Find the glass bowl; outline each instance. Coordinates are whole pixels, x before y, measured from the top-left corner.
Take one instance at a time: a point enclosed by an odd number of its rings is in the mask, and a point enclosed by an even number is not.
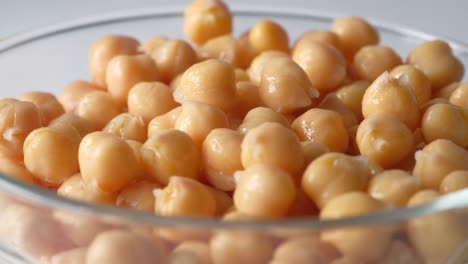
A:
[[[226,234],[244,234],[243,239],[233,240],[229,243],[249,243],[245,241],[260,241],[259,248],[266,248],[270,259],[273,248],[285,240],[298,236],[316,238],[325,232],[359,231],[375,235],[365,242],[375,241],[365,245],[369,254],[377,250],[386,238],[385,253],[377,261],[368,264],[387,263],[417,263],[407,256],[418,254],[426,258],[420,263],[448,263],[455,264],[468,263],[468,190],[453,193],[419,206],[387,212],[338,220],[322,221],[315,219],[294,219],[278,221],[251,221],[227,222],[211,219],[164,217],[113,207],[88,204],[62,198],[48,191],[22,183],[0,174],[0,263],[50,263],[50,256],[61,251],[77,247],[86,247],[97,234],[113,229],[125,229],[162,240],[168,253],[182,241],[199,240],[210,244],[211,237]],[[2,85],[0,97],[14,97],[26,91],[43,90],[58,94],[65,85],[74,80],[89,79],[87,57],[88,48],[92,42],[103,35],[113,33],[126,34],[145,40],[157,35],[182,38],[182,21],[183,7],[166,7],[154,9],[130,10],[93,16],[59,24],[18,35],[0,41],[0,78]],[[232,10],[235,16],[235,33],[240,34],[260,18],[271,18],[285,26],[293,40],[304,30],[329,28],[334,16],[312,10],[283,7],[270,7],[238,6]],[[435,39],[435,36],[395,25],[370,20],[380,30],[381,44],[393,46],[404,59],[413,47],[426,40]],[[447,40],[464,64],[468,66],[468,45],[456,41]],[[264,252],[256,247],[252,249],[245,245],[246,254]],[[455,246],[450,238],[455,231],[459,238]],[[154,260],[157,264],[165,260]]]

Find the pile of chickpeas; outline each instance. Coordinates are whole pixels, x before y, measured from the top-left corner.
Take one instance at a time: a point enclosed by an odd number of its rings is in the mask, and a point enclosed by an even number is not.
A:
[[[159,36],[142,43],[130,36],[110,35],[98,39],[89,50],[90,81],[75,81],[66,86],[58,97],[46,92],[34,92],[0,100],[0,171],[6,175],[54,191],[61,196],[91,203],[119,206],[163,216],[194,217],[217,217],[224,221],[287,219],[305,217],[327,220],[368,214],[425,203],[442,195],[468,188],[468,83],[461,83],[465,68],[446,42],[438,40],[427,41],[415,47],[405,59],[390,47],[379,44],[379,33],[365,20],[358,17],[335,18],[330,29],[305,31],[291,46],[287,31],[275,21],[261,20],[239,37],[232,36],[232,16],[227,6],[219,0],[195,0],[187,7],[184,17],[184,32],[188,41]],[[257,231],[229,230],[213,232],[166,228],[121,230],[87,216],[56,211],[48,213],[22,205],[1,201],[0,235],[30,254],[52,264],[145,263],[256,263],[391,264],[444,263],[468,238],[467,211],[441,213],[413,219],[401,224],[339,228],[323,231],[277,232],[266,234]],[[45,232],[34,229],[39,222]]]

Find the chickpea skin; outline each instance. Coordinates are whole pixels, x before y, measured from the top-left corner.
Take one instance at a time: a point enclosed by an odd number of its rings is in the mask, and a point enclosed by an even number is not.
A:
[[[424,73],[415,67],[410,65],[401,65],[392,69],[390,73],[394,78],[399,78],[402,76],[406,75],[408,79],[408,84],[410,88],[414,94],[418,102],[418,105],[421,107],[425,104],[431,99],[431,95],[432,91],[431,88],[431,84],[429,80]]]
[[[288,35],[284,28],[279,24],[273,21],[269,20],[260,20],[251,28],[248,36],[250,44],[256,53],[259,54],[262,52],[269,50],[277,50],[285,52],[289,52],[289,40]]]
[[[449,98],[450,103],[465,109],[468,109],[468,83],[463,83],[465,84],[462,84],[452,92]]]
[[[148,124],[148,138],[152,137],[152,136],[160,131],[168,129],[174,128],[176,120],[180,114],[182,110],[180,106],[173,109],[165,114],[158,116],[157,116],[151,120]]]
[[[238,99],[235,106],[228,115],[232,117],[244,118],[247,113],[254,108],[259,107],[264,105],[261,99],[259,93],[259,87],[250,82],[241,81],[236,83],[236,88]]]
[[[36,105],[39,110],[42,114],[43,118],[43,124],[46,125],[50,123],[54,119],[65,113],[65,111],[63,107],[58,100],[53,94],[46,92],[41,92],[35,91],[37,92],[29,92],[22,94],[19,98],[20,100],[30,102]]]
[[[420,184],[418,178],[410,174],[405,171],[399,170],[387,170],[378,174],[374,177],[370,181],[368,189],[368,193],[374,198],[387,202],[397,207],[401,207],[405,206],[412,195],[416,193],[419,189]]]
[[[337,90],[336,90],[335,94],[341,102],[351,110],[352,110],[356,117],[358,121],[362,121],[363,117],[362,112],[362,99],[366,90],[370,85],[371,83],[367,81],[361,80],[362,81],[357,81],[343,86]]]
[[[62,91],[58,99],[61,104],[66,112],[72,112],[74,111],[85,94],[102,89],[101,87],[94,83],[79,80],[71,83],[66,86]]]
[[[316,142],[308,141],[304,141],[302,142],[301,143],[301,147],[303,151],[304,157],[304,168],[305,168],[314,160],[324,154],[330,151],[328,149],[325,145]]]
[[[82,118],[88,122],[94,130],[101,130],[106,126],[108,122],[121,113],[121,108],[117,105],[109,94],[105,92],[101,91],[95,91],[84,95],[82,99],[78,105],[76,109],[76,115]]]
[[[331,93],[326,95],[317,107],[318,108],[330,110],[334,111],[340,114],[346,127],[348,129],[358,125],[358,121],[355,115],[351,109],[350,109],[344,104],[342,102],[335,94]]]
[[[273,257],[272,264],[283,264],[292,263],[299,264],[322,263],[328,263],[337,258],[340,254],[333,246],[328,243],[320,241],[320,239],[316,237],[312,236],[298,236],[300,237],[290,239],[280,244],[276,249]]]
[[[5,176],[14,178],[22,181],[28,183],[34,183],[34,177],[26,168],[22,163],[7,156],[3,154],[0,154],[0,172]]]
[[[341,44],[338,36],[336,33],[329,31],[325,31],[309,30],[304,32],[298,37],[298,38],[293,46],[293,49],[296,49],[303,45],[308,45],[309,42],[316,42],[328,44],[332,46],[338,50],[341,50]]]
[[[139,50],[142,51],[147,54],[150,55],[154,49],[158,47],[161,44],[169,40],[169,38],[165,36],[159,35],[161,36],[156,36],[149,39],[140,46]]]
[[[50,128],[54,128],[64,132],[72,133],[71,130],[73,130],[77,132],[80,137],[81,138],[90,133],[94,131],[91,126],[89,122],[82,118],[74,114],[75,113],[68,112],[53,120],[49,125]]]
[[[444,99],[449,100],[451,95],[461,84],[462,83],[457,82],[453,82],[436,91],[433,96],[433,98],[440,98]]]
[[[242,122],[238,128],[238,131],[245,134],[252,129],[264,123],[268,122],[272,122],[277,123],[286,127],[290,127],[288,119],[283,115],[269,108],[265,107],[256,107],[248,112],[244,118]]]
[[[265,66],[269,64],[270,60],[276,57],[280,57],[289,58],[288,54],[284,52],[272,50],[268,51],[266,51],[261,53],[254,58],[251,63],[249,69],[248,67],[247,72],[249,76],[251,82],[257,85],[259,85],[261,81],[263,69]]]
[[[366,80],[372,82],[384,72],[389,71],[403,63],[402,60],[396,52],[391,48],[386,46],[370,45],[363,47],[355,54],[352,65],[354,73],[356,74],[359,79]]]
[[[203,58],[208,59],[218,59],[226,62],[236,67],[244,68],[248,66],[248,56],[244,53],[247,53],[244,46],[235,38],[231,35],[222,35],[209,40],[200,47],[199,53]]]
[[[468,170],[458,170],[450,173],[445,176],[440,185],[440,192],[444,194],[461,190],[468,188]]]
[[[102,191],[94,186],[86,183],[83,180],[80,173],[77,173],[69,178],[63,182],[57,190],[57,194],[64,197],[75,200],[83,201],[91,203],[100,204],[106,204],[113,205],[115,201],[115,194]]]
[[[103,130],[105,132],[111,133],[122,139],[127,140],[134,140],[140,142],[145,142],[147,138],[147,127],[142,117],[137,115],[133,115],[128,113],[123,113],[111,119]]]
[[[153,191],[157,189],[162,187],[158,183],[146,180],[142,180],[133,183],[123,188],[120,192],[116,199],[116,205],[119,206],[138,210],[148,212],[154,212],[155,196],[154,198]]]

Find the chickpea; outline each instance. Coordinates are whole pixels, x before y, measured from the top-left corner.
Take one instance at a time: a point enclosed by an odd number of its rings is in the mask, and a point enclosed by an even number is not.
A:
[[[163,246],[161,241],[149,238],[129,231],[114,230],[100,233],[89,246],[86,258],[86,263],[108,263],[129,264],[133,263],[152,264],[156,260],[164,262],[166,257]]]
[[[421,150],[415,153],[416,163],[413,172],[414,175],[420,178],[422,187],[428,188],[439,189],[440,184],[446,175],[457,170],[468,170],[468,151],[462,148],[450,141],[445,139],[438,139],[428,144]]]
[[[356,74],[358,78],[372,82],[384,72],[389,71],[403,63],[402,60],[396,52],[392,48],[385,46],[373,45],[369,45],[361,48],[354,56],[352,65],[354,73]]]
[[[402,207],[406,205],[411,196],[419,190],[420,183],[418,178],[404,171],[400,170],[386,170],[372,178],[369,184],[368,192],[373,198],[378,199],[391,204],[397,207]]]
[[[80,80],[71,83],[66,86],[62,91],[58,99],[61,104],[66,112],[73,112],[81,100],[84,95],[90,92],[95,91],[102,89],[103,88],[94,83],[89,82]]]
[[[336,50],[341,50],[341,45],[340,40],[337,34],[333,32],[329,31],[308,30],[308,31],[303,32],[298,38],[293,46],[294,48],[292,49],[296,49],[303,45],[307,45],[311,42],[315,42],[324,43],[333,46]]]
[[[331,244],[341,251],[344,255],[349,256],[363,262],[370,262],[381,259],[385,253],[392,240],[392,230],[389,226],[381,227],[368,227],[359,227],[339,228],[332,230],[326,230],[322,232],[321,237],[322,240]],[[338,219],[352,216],[356,216],[384,210],[388,207],[382,202],[365,193],[359,192],[348,192],[335,197],[327,203],[320,213],[320,219]]]
[[[234,69],[229,63],[214,59],[210,59],[193,65],[184,72],[177,88],[174,92],[174,100],[180,103],[186,101],[195,101],[213,105],[225,110],[231,109],[237,99],[236,93]]]
[[[312,216],[316,217],[318,215],[319,211],[316,204],[312,201],[309,197],[300,187],[300,183],[298,184],[295,185],[299,185],[299,188],[296,188],[296,192],[295,199],[289,209],[286,215],[286,217],[291,218],[308,217]],[[303,234],[303,230],[302,229],[299,233],[299,234]],[[293,233],[294,235],[294,230]]]
[[[83,180],[80,173],[77,173],[69,178],[63,182],[57,190],[57,194],[68,198],[81,201],[85,201],[91,203],[104,204],[108,204],[112,205],[115,201],[115,194],[111,193],[104,192],[92,185],[86,183]]]
[[[167,40],[160,44],[151,52],[151,56],[155,63],[160,74],[161,81],[168,83],[175,77],[179,74],[184,72],[188,68],[197,62],[197,55],[192,47],[186,42],[182,40],[175,39],[173,40]]]
[[[313,141],[325,145],[330,151],[339,152],[344,152],[348,149],[349,137],[343,119],[338,112],[329,110],[316,108],[312,108],[294,120],[292,127],[301,140],[306,141]]]
[[[448,43],[441,40],[431,40],[423,43],[415,47],[409,54],[407,58],[407,63],[413,65],[424,73],[430,81],[434,91],[439,89],[453,82],[461,81],[464,73],[464,67],[461,61],[455,57]]]
[[[80,143],[78,153],[79,163],[83,180],[87,183],[105,192],[116,192],[120,190],[129,183],[139,176],[138,173],[139,171],[138,162],[132,148],[123,140],[112,134],[103,132],[94,132],[85,136]]]
[[[346,63],[345,59],[339,50],[329,44],[317,42],[308,42],[307,45],[296,46],[292,54],[292,59],[304,70],[312,84],[321,92],[329,92],[335,90],[343,81],[347,74],[346,67]]]
[[[290,127],[289,122],[285,116],[269,108],[263,107],[256,107],[248,112],[244,118],[242,122],[238,128],[238,131],[245,134],[252,129],[264,123],[268,122],[272,122],[280,124],[286,127]]]
[[[337,35],[341,44],[341,48],[345,57],[351,61],[355,53],[363,47],[367,45],[373,45],[378,44],[379,40],[379,36],[377,30],[370,25],[367,21],[362,18],[358,17],[348,16],[350,17],[344,17],[336,18],[333,22],[332,27],[332,31]]]
[[[449,84],[442,88],[437,91],[433,97],[436,98],[440,98],[444,99],[449,100],[451,95],[461,84],[458,82],[454,82],[450,84]]]
[[[81,138],[94,131],[88,121],[74,114],[75,113],[68,112],[53,120],[49,125],[50,128],[53,128],[63,132],[72,133],[71,130],[73,130],[77,132],[80,137]]]
[[[379,173],[381,169],[365,156],[350,156],[340,153],[326,153],[317,158],[308,165],[302,177],[301,186],[304,192],[316,203],[319,208],[323,208],[330,200],[342,194],[354,191],[363,191],[367,188],[368,182],[373,176]]]
[[[216,106],[192,101],[187,101],[182,104],[182,109],[176,120],[174,128],[175,128],[188,134],[197,146],[201,146],[204,140],[211,130],[217,128],[225,128],[229,127],[229,122],[228,118],[224,112]]]
[[[378,264],[396,264],[394,263],[403,264],[424,264],[420,258],[414,250],[406,243],[400,240],[394,240],[390,245],[388,250],[386,254]]]
[[[443,193],[448,193],[453,192],[467,188],[468,188],[468,171],[466,170],[457,170],[459,171],[454,171],[446,175],[442,181],[440,185],[440,192]]]
[[[414,94],[417,100],[420,107],[427,103],[431,99],[431,95],[432,91],[431,88],[431,84],[429,80],[424,73],[415,67],[410,65],[401,65],[394,68],[390,73],[393,77],[398,79],[402,76],[406,75],[408,79],[408,84],[410,88]]]
[[[127,36],[119,35],[108,35],[101,38],[94,42],[89,51],[88,57],[89,61],[89,67],[90,71],[93,81],[99,85],[99,86],[106,87],[106,71],[109,61],[114,57],[118,55],[133,55],[138,53],[139,42],[135,39],[131,37]]]
[[[362,110],[362,99],[366,90],[370,85],[371,83],[367,81],[361,80],[359,81],[353,82],[347,85],[345,85],[338,89],[335,93],[339,100],[354,113],[358,121],[360,121],[363,119]]]
[[[142,45],[140,46],[139,50],[142,51],[147,54],[150,55],[153,51],[156,48],[160,45],[169,40],[169,38],[161,35],[162,36],[157,36],[153,37],[148,40]]]
[[[21,181],[29,183],[33,183],[35,178],[34,177],[26,168],[22,163],[7,156],[3,154],[0,154],[0,172],[5,176],[14,178]]]
[[[121,113],[120,107],[116,104],[112,98],[108,93],[101,91],[95,91],[85,94],[82,99],[78,105],[75,111],[77,115],[87,121],[91,126],[95,130],[100,130],[104,128],[108,122]]]
[[[50,260],[50,264],[81,264],[86,263],[86,258],[87,248],[76,248],[67,251],[61,252],[53,256]]]
[[[215,202],[215,214],[216,216],[220,216],[224,214],[229,210],[233,208],[233,200],[230,194],[226,192],[210,186],[207,186],[214,198]]]
[[[452,92],[449,99],[450,103],[465,109],[468,109],[468,83],[463,83],[465,84],[462,84]]]
[[[249,60],[248,56],[246,56],[246,52],[245,47],[240,44],[239,41],[229,34],[213,38],[204,43],[200,50],[200,54],[203,58],[210,59],[218,59],[226,62],[236,67],[244,68],[248,66]]]
[[[45,125],[49,124],[52,120],[62,115],[65,111],[63,107],[58,100],[53,94],[46,92],[40,92],[36,91],[34,92],[28,92],[21,95],[19,99],[23,101],[30,102],[36,105],[39,110],[42,114],[43,119],[42,123]]]
[[[293,238],[286,241],[280,244],[275,250],[273,258],[272,263],[277,264],[295,263],[296,264],[325,263],[328,263],[339,256],[340,254],[333,246],[325,242],[320,241],[317,237],[311,236],[303,236],[301,237]]]
[[[183,107],[177,107],[163,115],[157,116],[151,120],[148,124],[148,138],[149,138],[161,131],[168,129],[174,128],[175,124],[176,121],[181,112],[182,108]]]
[[[330,264],[360,264],[361,262],[352,258],[348,256],[345,256],[338,258],[330,262]]]
[[[247,71],[241,68],[235,68],[235,76],[236,84],[240,82],[250,82],[250,79],[248,74]]]
[[[421,126],[423,135],[426,142],[431,142],[438,139],[448,139],[462,147],[468,146],[468,120],[466,112],[468,111],[453,105],[444,103],[436,103],[426,109],[421,121]]]
[[[324,154],[328,152],[329,152],[328,148],[324,145],[320,143],[309,141],[304,141],[302,142],[301,143],[301,147],[303,152],[304,158],[304,167],[306,167],[314,160]]]
[[[183,73],[180,74],[173,78],[174,79],[170,82],[169,87],[170,87],[172,92],[174,92],[177,88],[180,83],[180,81],[183,75]]]
[[[236,83],[236,89],[238,97],[235,107],[231,110],[229,114],[231,117],[235,117],[244,118],[247,113],[251,110],[257,107],[263,106],[263,103],[260,97],[259,92],[259,88],[251,82],[246,82],[242,81]]]
[[[168,261],[172,264],[194,263],[199,264],[212,264],[209,245],[207,243],[198,241],[185,241],[177,246],[172,252],[172,253],[169,257],[170,261]]]
[[[279,57],[289,58],[288,54],[284,52],[272,50],[270,50],[261,53],[254,58],[251,63],[250,66],[247,71],[248,74],[251,82],[256,85],[260,85],[260,84],[262,77],[263,68],[274,58]]]
[[[350,109],[344,104],[342,102],[335,94],[331,93],[326,95],[317,107],[318,108],[330,110],[334,111],[340,114],[345,125],[348,129],[357,125],[358,125],[358,121],[353,111]]]
[[[248,36],[250,44],[256,53],[259,54],[262,52],[269,50],[277,50],[285,52],[289,52],[289,40],[288,35],[284,28],[279,24],[273,21],[269,20],[260,20],[251,28]]]
[[[188,135],[181,131],[173,129],[158,132],[151,136],[144,144],[141,150],[141,154],[146,173],[155,179],[160,183],[164,185],[168,183],[170,177],[175,175],[192,178],[197,178],[199,173],[200,165],[200,155],[196,146]]]
[[[171,88],[162,83],[158,82],[144,82],[136,84],[129,92],[127,104],[128,108],[128,113],[136,115],[140,115],[147,124],[154,118],[161,115],[166,113],[178,106],[178,104],[173,100]]]
[[[103,130],[105,132],[111,133],[125,140],[134,140],[140,142],[145,142],[147,138],[147,127],[142,117],[138,115],[134,115],[129,113],[123,113],[113,118],[106,126]]]
[[[116,201],[116,205],[129,208],[143,211],[148,212],[154,212],[155,199],[152,191],[162,186],[157,183],[146,180],[141,180],[133,183],[123,188],[117,197]]]
[[[144,165],[142,156],[141,151],[143,145],[144,144],[138,141],[130,140],[125,140],[125,141],[132,149],[139,165],[139,171],[138,175],[142,175],[141,179],[148,178],[150,177],[144,177],[147,176],[144,169]]]
[[[377,113],[382,113],[394,115],[398,117],[402,121],[411,129],[418,127],[420,116],[419,107],[416,98],[413,93],[402,79],[395,79],[386,72],[384,72],[370,85],[364,94],[362,101],[362,111],[364,118]]]
[[[20,100],[13,98],[3,98],[1,99],[0,100],[0,107],[7,104],[18,102]]]

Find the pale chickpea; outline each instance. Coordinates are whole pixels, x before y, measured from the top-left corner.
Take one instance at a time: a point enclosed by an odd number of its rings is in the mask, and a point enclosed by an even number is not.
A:
[[[381,261],[377,262],[379,264],[396,264],[394,263],[403,264],[423,264],[421,259],[412,247],[403,241],[399,240],[394,240],[390,245],[388,250],[384,257],[383,257]]]
[[[405,171],[399,170],[386,170],[372,178],[369,184],[368,192],[371,196],[375,198],[389,203],[397,207],[402,207],[406,205],[410,197],[419,190],[419,179]]]
[[[211,130],[217,128],[229,128],[229,119],[223,111],[217,107],[212,105],[191,101],[182,103],[182,108],[180,113],[175,122],[174,128],[184,132],[189,135],[197,146],[201,146],[204,140]]]
[[[58,98],[58,100],[62,105],[66,112],[73,112],[81,100],[84,95],[90,92],[102,89],[101,87],[94,83],[89,82],[80,80],[69,83],[63,90]]]
[[[304,173],[302,179],[301,186],[305,193],[316,203],[319,208],[323,208],[333,198],[342,194],[353,191],[363,191],[367,188],[369,180],[382,170],[365,156],[350,156],[340,153],[326,153],[317,158],[309,164]]]
[[[322,241],[318,238],[314,236],[298,236],[300,237],[288,239],[287,241],[281,243],[276,249],[274,253],[273,259],[271,263],[278,264],[294,263],[297,264],[324,263],[328,263],[334,259],[341,255],[333,246],[328,243]]]
[[[433,96],[433,98],[442,98],[448,100],[449,100],[451,95],[461,84],[458,82],[453,82],[438,90]]]
[[[250,80],[250,78],[246,70],[245,70],[241,68],[235,68],[235,77],[236,83],[243,82],[249,82]]]
[[[210,131],[210,132],[205,139],[202,146],[202,163],[208,182],[213,186],[221,190],[228,191],[233,191],[235,187],[235,184],[233,176],[234,172],[243,169],[241,161],[241,144],[243,139],[243,135],[237,131],[224,128],[218,128]]]
[[[267,164],[276,166],[292,174],[298,173],[303,168],[304,157],[299,140],[293,131],[277,123],[268,122],[260,125],[250,130],[245,136],[241,145],[241,157],[242,165],[246,168],[258,164]]]
[[[80,173],[77,173],[69,178],[63,182],[57,190],[57,194],[61,196],[76,200],[83,201],[96,204],[114,204],[116,196],[112,193],[104,192],[92,185],[86,183],[83,180]]]
[[[54,255],[50,260],[50,264],[81,264],[86,263],[86,258],[87,248],[76,248],[74,249],[68,250]]]
[[[331,110],[336,112],[340,114],[345,125],[347,129],[351,128],[359,124],[357,118],[352,110],[347,107],[335,94],[331,93],[325,96],[317,107],[317,108]]]
[[[239,67],[243,68],[247,67],[249,62],[248,60],[249,58],[244,54],[247,52],[244,47],[240,44],[238,40],[231,35],[227,34],[213,38],[209,40],[200,47],[199,52],[200,56],[206,59],[218,59],[229,63],[235,67]]]
[[[184,16],[184,23],[183,30],[186,37],[197,44],[202,44],[212,38],[222,35],[231,33],[232,29],[232,15],[226,4],[219,0],[195,0],[185,9]]]
[[[279,24],[273,21],[269,20],[262,20],[256,23],[250,30],[248,36],[250,44],[256,53],[259,54],[262,52],[270,50],[277,50],[285,52],[289,52],[289,40],[288,35],[285,29]]]
[[[201,264],[212,264],[209,245],[207,243],[199,241],[186,241],[181,243],[174,249],[169,257],[169,264],[182,264],[186,263]]]
[[[371,83],[367,81],[361,80],[360,81],[356,81],[349,84],[343,86],[338,89],[335,93],[339,100],[341,100],[343,104],[353,111],[358,121],[360,121],[363,119],[362,110],[362,99],[366,90],[370,85]]]
[[[443,193],[448,193],[457,191],[462,190],[468,188],[468,170],[458,170],[450,173],[445,176],[440,185],[440,192]]]
[[[365,20],[359,17],[350,16],[348,17],[344,17],[336,18],[333,22],[331,30],[338,36],[344,56],[350,61],[353,59],[355,53],[363,47],[367,45],[373,45],[378,44],[379,40],[379,36],[377,30]]]
[[[160,80],[160,74],[156,65],[148,55],[120,55],[111,59],[108,64],[106,71],[106,78],[107,88],[109,93],[115,101],[117,103],[121,106],[125,106],[127,102],[128,94],[131,88],[136,84],[142,82],[152,82]]]
[[[140,171],[138,161],[131,147],[123,140],[112,134],[103,132],[94,132],[85,136],[82,140],[79,146],[78,156],[81,173],[83,179],[86,183],[96,187],[105,192],[116,192],[120,190],[129,183],[141,175],[137,175]]]
[[[313,141],[325,145],[330,151],[339,152],[345,152],[348,148],[349,140],[349,136],[344,123],[343,119],[339,113],[329,110],[316,108],[312,108],[300,116],[295,119],[292,125],[293,129],[302,141]]]
[[[155,134],[161,131],[168,129],[174,128],[175,124],[176,121],[181,112],[182,108],[180,106],[173,109],[165,114],[158,116],[154,117],[148,124],[148,138],[152,137]]]
[[[171,176],[180,176],[192,178],[197,178],[199,174],[200,164],[200,155],[196,146],[188,135],[181,131],[173,129],[155,132],[144,144],[141,150],[141,155],[146,173],[155,179],[160,183],[164,185],[168,183]]]
[[[270,60],[276,57],[281,57],[288,58],[289,56],[287,53],[279,51],[275,51],[269,50],[271,51],[266,51],[261,53],[254,58],[251,63],[249,69],[248,67],[247,72],[249,76],[251,82],[257,85],[259,85],[261,81],[263,69],[265,66],[269,64]]]
[[[260,97],[259,92],[259,87],[250,82],[242,81],[236,83],[236,89],[238,98],[234,108],[229,112],[229,116],[232,117],[244,118],[247,113],[254,108],[259,107],[264,105]]]
[[[154,118],[170,111],[179,105],[174,101],[171,88],[160,82],[143,82],[137,84],[129,91],[127,104],[129,114],[140,115],[147,124]]]
[[[177,176],[173,176],[169,178],[167,186],[163,189],[157,189],[154,191],[155,199],[154,209],[157,214],[165,216],[181,216],[204,217],[214,216],[216,211],[216,202],[212,193],[209,189],[209,187],[193,179]]]
[[[134,115],[129,113],[123,113],[110,120],[109,123],[103,129],[104,133],[105,132],[111,133],[125,140],[134,140],[140,142],[145,142],[147,138],[147,127],[142,117],[138,115]]]
[[[78,105],[75,111],[76,115],[82,118],[88,122],[94,130],[101,130],[106,126],[108,122],[121,113],[121,108],[119,107],[108,93],[101,91],[96,91],[85,94],[82,99]]]
[[[188,68],[197,62],[198,58],[196,53],[192,47],[186,42],[182,40],[176,39],[165,41],[157,46],[151,53],[151,57],[154,61],[156,65],[160,75],[160,80],[166,83],[169,83],[175,77],[179,74],[184,72]]]
[[[420,113],[418,103],[416,97],[406,83],[402,78],[398,79],[392,77],[388,72],[384,72],[368,87],[364,94],[362,101],[362,111],[364,118],[377,113],[383,113],[397,116],[402,121],[411,129],[418,127],[420,119]]]
[[[35,179],[35,178],[26,168],[23,163],[13,159],[1,153],[0,154],[0,172],[5,176],[14,178],[18,180],[20,180],[27,183],[33,183]]]
[[[93,43],[89,51],[88,57],[89,63],[89,68],[93,81],[99,85],[99,86],[106,87],[106,71],[109,61],[115,56],[124,54],[129,55],[137,54],[138,52],[139,42],[135,39],[131,37],[127,36],[119,35],[108,35],[99,39]]]
[[[236,93],[234,69],[229,63],[214,59],[210,59],[193,65],[184,72],[177,88],[174,92],[174,100],[180,103],[186,101],[195,101],[213,105],[225,110],[231,109],[237,99]]]
[[[462,147],[468,146],[468,110],[449,104],[443,103],[437,103],[428,107],[424,113],[421,122],[421,127],[424,138],[428,143],[438,139],[447,139],[452,141]]]
[[[465,84],[462,84],[452,92],[449,99],[450,103],[465,109],[468,109],[468,83],[463,83]]]
[[[413,172],[414,175],[420,178],[422,187],[428,188],[439,189],[440,184],[446,175],[457,170],[468,170],[468,151],[448,140],[444,139],[438,139],[426,145],[422,150],[415,152],[416,163]]]
[[[359,261],[351,257],[347,256],[343,256],[341,257],[336,259],[330,262],[330,264],[361,264],[361,261]]]
[[[461,61],[453,54],[449,44],[441,40],[431,40],[423,43],[415,47],[409,54],[406,61],[409,64],[413,65],[420,70],[427,76],[431,83],[433,91],[435,91],[453,82],[461,81],[464,73],[464,67]]]
[[[161,36],[156,36],[149,39],[142,44],[139,48],[140,51],[142,51],[147,54],[150,55],[153,51],[156,48],[160,45],[169,40],[169,38],[165,36],[159,35]]]
[[[295,42],[293,46],[293,49],[300,48],[300,46],[304,45],[308,45],[309,42],[315,42],[324,43],[333,46],[336,50],[341,50],[341,45],[340,40],[337,34],[333,32],[329,31],[308,30],[302,33]]]
[[[143,179],[148,178],[145,171],[144,166],[141,149],[143,147],[143,143],[139,142],[140,141],[129,140],[125,140],[125,141],[132,149],[137,160],[138,165],[139,169],[140,172],[138,174],[143,177],[140,177]]]
[[[345,59],[339,50],[329,44],[317,42],[310,42],[305,45],[301,45],[296,47],[293,51],[292,58],[305,72],[313,85],[321,92],[329,92],[335,90],[344,80],[347,74]]]
[[[287,218],[291,218],[314,217],[318,216],[319,210],[316,204],[310,198],[300,187],[300,181],[297,185],[295,198],[291,206],[290,206],[286,215]],[[299,234],[303,234],[302,231],[299,231]],[[293,233],[294,235],[294,230]]]
[[[394,78],[399,78],[402,76],[407,75],[403,78],[408,78],[407,82],[410,88],[414,94],[418,102],[418,105],[421,107],[431,99],[432,90],[431,89],[431,84],[429,80],[424,73],[415,67],[411,65],[401,65],[392,69],[390,73]]]
[[[170,82],[169,86],[172,92],[174,92],[177,88],[183,75],[183,73],[180,74],[173,78],[174,79]]]
[[[77,132],[81,138],[90,133],[94,131],[88,121],[80,117],[73,113],[69,112],[68,112],[53,120],[49,125],[50,128],[54,128],[64,132],[71,130],[73,130]],[[73,132],[69,132],[67,133],[71,133]]]
[[[158,183],[146,180],[141,180],[143,181],[138,181],[126,186],[121,190],[116,199],[116,205],[119,206],[147,212],[154,212],[155,196],[154,198],[153,191],[157,189],[162,187]]]
[[[0,107],[4,105],[16,102],[20,101],[19,100],[15,98],[4,98],[0,99]]]
[[[221,216],[233,208],[233,200],[230,194],[217,188],[206,185],[212,194],[214,198],[215,202],[215,215],[217,216]]]
[[[384,255],[392,240],[392,228],[388,226],[375,227],[367,226],[363,227],[338,228],[331,230],[326,230],[321,233],[322,240],[331,244],[341,251],[344,255],[352,257],[364,263],[380,260]],[[365,193],[361,192],[349,192],[340,195],[330,200],[320,212],[320,219],[338,219],[372,213],[388,209],[385,203],[376,199]]]
[[[265,107],[256,107],[248,112],[244,118],[238,129],[241,133],[245,134],[252,129],[264,123],[268,122],[272,122],[277,123],[286,127],[290,127],[288,119],[283,115],[269,108]]]
[[[18,98],[22,101],[30,102],[36,105],[39,110],[42,114],[43,119],[42,123],[45,125],[49,124],[52,120],[62,115],[65,111],[63,107],[55,96],[52,93],[35,91],[33,92],[28,92],[23,94]]]
[[[304,141],[302,142],[301,143],[301,147],[303,152],[304,158],[304,167],[306,167],[314,160],[324,154],[330,151],[328,149],[325,145],[317,142],[308,141]]]
[[[359,79],[366,80],[372,82],[385,71],[389,71],[403,63],[402,60],[396,52],[392,48],[385,46],[373,45],[369,45],[361,48],[354,56],[352,65],[353,71]]]

